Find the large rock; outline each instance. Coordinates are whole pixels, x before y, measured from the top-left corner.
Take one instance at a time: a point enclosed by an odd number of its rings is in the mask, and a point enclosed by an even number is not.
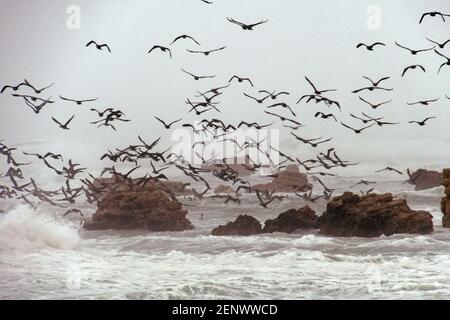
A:
[[[308,191],[312,189],[312,185],[308,183],[308,179],[306,174],[300,173],[297,165],[288,165],[285,170],[279,172],[276,178],[272,182],[265,184],[258,184],[254,186],[254,189],[261,191],[267,190],[270,192],[304,192]]]
[[[262,232],[269,233],[278,232],[291,233],[297,230],[302,229],[313,229],[319,227],[318,221],[318,217],[312,209],[308,206],[305,206],[299,209],[291,209],[287,211],[282,213],[275,219],[270,219],[266,221]]]
[[[443,174],[439,172],[423,169],[419,169],[411,174],[408,169],[409,178],[408,183],[415,185],[415,190],[418,191],[437,187],[441,186],[443,178]]]
[[[262,228],[261,224],[258,220],[251,216],[247,215],[240,215],[234,222],[230,222],[226,225],[222,225],[214,229],[211,234],[215,236],[246,236],[258,234],[262,233]]]
[[[442,221],[443,227],[450,228],[450,168],[443,170],[443,181],[442,183],[445,188],[445,196],[442,198],[441,203],[441,209],[443,214],[443,218]]]
[[[382,194],[371,194],[361,197],[350,192],[346,192],[341,196],[335,197],[328,203],[326,212],[319,218],[320,222],[320,233],[326,235],[337,236],[377,237],[384,234],[388,236],[399,233],[420,234],[428,234],[433,232],[432,216],[429,212],[423,211],[414,211],[410,209],[404,199],[394,199],[391,193]]]
[[[97,230],[114,229],[118,230],[141,229],[152,231],[180,231],[193,229],[192,225],[186,217],[187,212],[178,201],[170,201],[166,194],[155,187],[151,186],[146,186],[145,190],[117,191],[108,194],[98,201],[98,209],[90,221],[85,224],[84,228],[88,230]]]

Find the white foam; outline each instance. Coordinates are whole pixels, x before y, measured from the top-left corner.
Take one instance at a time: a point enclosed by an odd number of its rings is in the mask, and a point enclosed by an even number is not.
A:
[[[38,211],[34,211],[25,206],[20,206],[0,216],[0,251],[9,250],[29,249],[38,247],[42,248],[49,247],[57,249],[74,249],[78,244],[80,239],[76,226],[64,221],[57,219]]]

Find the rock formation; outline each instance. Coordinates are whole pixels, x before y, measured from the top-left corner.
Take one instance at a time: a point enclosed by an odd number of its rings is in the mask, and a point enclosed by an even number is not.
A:
[[[114,229],[118,230],[137,229],[143,229],[151,231],[180,231],[193,229],[192,225],[186,217],[187,212],[178,201],[170,201],[166,194],[154,186],[149,185],[142,189],[123,191],[114,191],[107,194],[98,201],[98,208],[91,220],[84,225],[84,228],[88,230],[99,230]]]
[[[418,191],[437,187],[441,186],[443,177],[442,173],[435,171],[428,170],[424,169],[419,169],[411,174],[408,168],[409,179],[408,183],[415,185],[415,190]]]
[[[448,168],[443,170],[443,181],[442,183],[445,188],[445,195],[442,199],[441,204],[441,209],[443,213],[443,220],[442,218],[443,227],[450,228],[450,168]]]
[[[370,194],[366,196],[360,196],[347,191],[341,196],[335,197],[328,203],[326,212],[319,218],[320,224],[320,233],[325,235],[336,236],[376,237],[384,234],[388,236],[399,233],[420,234],[430,234],[433,230],[432,216],[429,212],[423,211],[414,211],[410,209],[404,199],[393,199],[392,193],[380,194]]]
[[[240,215],[234,222],[230,222],[226,225],[222,225],[214,229],[211,234],[215,236],[246,236],[258,234],[262,233],[262,228],[261,224],[258,220],[251,216],[247,215]]]
[[[287,211],[280,214],[277,218],[270,220],[270,219],[266,221],[263,230],[264,233],[282,232],[287,233],[291,233],[297,230],[302,229],[313,229],[319,227],[318,221],[318,217],[312,209],[308,206],[305,206],[299,209],[291,209]]]
[[[271,182],[266,184],[259,184],[254,186],[254,189],[262,191],[267,190],[270,192],[274,191],[277,192],[303,192],[308,191],[312,189],[312,185],[308,183],[308,179],[306,174],[300,173],[297,165],[288,165],[285,170],[279,172],[277,177]]]

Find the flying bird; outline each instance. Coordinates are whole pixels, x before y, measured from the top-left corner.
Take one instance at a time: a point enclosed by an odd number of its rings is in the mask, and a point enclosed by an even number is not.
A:
[[[228,21],[234,24],[238,25],[244,30],[253,30],[253,28],[257,26],[268,22],[268,19],[264,20],[261,21],[256,23],[250,24],[246,24],[235,20],[231,18],[227,18]]]
[[[413,65],[411,65],[406,67],[403,71],[402,74],[402,78],[405,75],[408,70],[413,70],[417,68],[419,68],[425,73],[426,73],[426,69],[421,65],[417,64]]]
[[[70,119],[63,124],[58,121],[58,120],[53,117],[52,118],[53,121],[59,125],[59,127],[65,130],[69,130],[69,127],[68,126],[74,118],[75,115],[73,115]]]
[[[174,44],[177,41],[181,39],[189,39],[193,41],[198,45],[200,45],[200,43],[195,39],[191,36],[184,34],[182,35],[181,35],[175,38],[170,45]]]
[[[437,118],[434,116],[432,117],[428,117],[421,121],[409,121],[409,123],[415,123],[419,125],[420,126],[424,126],[428,120]]]
[[[369,105],[374,109],[376,109],[381,106],[391,102],[393,101],[392,99],[390,100],[379,103],[372,103],[359,96],[359,99]]]
[[[163,124],[166,129],[171,129],[171,127],[172,125],[181,121],[183,120],[181,119],[177,120],[167,124],[167,123],[162,120],[159,118],[155,116],[155,120],[156,119]]]
[[[371,125],[364,127],[360,129],[355,129],[351,127],[350,126],[345,124],[346,123],[341,122],[342,125],[347,128],[352,130],[353,131],[357,134],[359,134],[364,130],[369,128],[375,125],[375,123],[372,123]]]
[[[442,18],[443,22],[445,22],[445,16],[450,16],[450,15],[441,13],[442,12],[435,11],[433,12],[429,12],[423,13],[420,19],[419,24],[421,24],[425,17],[428,16],[432,17],[439,16]]]
[[[148,52],[149,55],[152,51],[159,49],[160,51],[169,53],[170,58],[172,58],[172,53],[170,49],[166,47],[158,45],[154,45]]]
[[[439,74],[442,68],[443,67],[447,65],[448,66],[450,66],[450,58],[444,55],[436,50],[433,51],[437,52],[435,53],[442,57],[446,59],[447,61],[443,63],[442,64],[439,68],[438,73]]]
[[[187,71],[182,68],[181,69],[182,71],[187,74],[191,76],[197,81],[201,79],[215,78],[216,77],[215,75],[209,76],[201,76],[195,75]]]
[[[364,47],[369,51],[373,51],[373,50],[376,45],[385,46],[387,46],[384,43],[380,42],[376,42],[370,45],[368,45],[364,43],[360,43],[355,47],[357,48]]]
[[[309,78],[305,76],[306,81],[309,83],[314,90],[315,95],[320,95],[327,92],[337,91],[337,89],[330,89],[322,90],[318,90],[315,86],[310,80]]]
[[[318,112],[314,115],[316,118],[320,116],[320,118],[324,119],[333,118],[337,123],[337,121],[336,117],[332,114],[331,113],[327,114],[326,114],[322,112]]]
[[[111,53],[110,47],[106,44],[99,44],[96,42],[92,40],[86,44],[86,47],[88,47],[93,44],[94,44],[97,49],[99,50],[103,50],[103,48],[105,48]]]
[[[444,42],[440,43],[431,39],[427,37],[426,38],[427,40],[437,45],[440,49],[444,49],[446,45],[450,42],[450,39],[449,39]]]
[[[197,50],[191,50],[187,49],[188,52],[191,53],[199,53],[204,55],[207,56],[211,53],[224,50],[227,46],[225,46],[215,49],[205,51]]]
[[[245,81],[249,82],[252,87],[254,87],[254,86],[252,82],[249,78],[244,78],[234,75],[233,75],[228,82],[230,83],[235,79],[240,83],[241,83]]]
[[[430,51],[434,49],[434,47],[425,49],[420,49],[414,50],[400,44],[396,41],[395,40],[395,44],[399,47],[409,51],[412,55],[416,55],[421,52],[423,52]]]
[[[421,105],[428,106],[430,104],[439,100],[439,98],[435,99],[425,100],[422,100],[417,102],[407,103],[407,105],[415,105],[419,104]]]
[[[77,100],[66,98],[60,95],[60,99],[71,102],[75,102],[77,105],[81,105],[86,102],[91,102],[96,101],[100,98],[96,97],[98,98],[89,99]]]
[[[374,171],[377,173],[385,171],[392,171],[397,173],[401,175],[404,174],[399,170],[389,166],[388,166],[385,168],[380,170]]]

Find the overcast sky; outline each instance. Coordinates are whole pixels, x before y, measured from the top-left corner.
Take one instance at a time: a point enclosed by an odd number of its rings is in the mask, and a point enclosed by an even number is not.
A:
[[[422,12],[438,10],[450,13],[450,3],[446,0],[425,1],[411,0],[362,1],[358,0],[283,0],[213,0],[213,6],[197,0],[138,0],[54,1],[3,0],[0,15],[0,85],[20,83],[25,77],[37,86],[56,85],[43,94],[44,98],[52,97],[56,102],[36,115],[22,101],[7,94],[0,95],[0,135],[9,145],[38,142],[47,143],[23,146],[25,150],[62,152],[85,163],[93,163],[108,148],[136,143],[138,134],[150,140],[163,136],[165,145],[170,145],[170,137],[153,116],[158,116],[168,121],[183,118],[186,123],[199,118],[189,113],[184,100],[200,91],[226,84],[233,74],[250,77],[256,88],[234,83],[220,98],[221,113],[206,114],[208,118],[217,117],[235,125],[241,120],[271,122],[272,118],[263,113],[264,107],[244,97],[243,92],[256,95],[259,89],[291,91],[290,97],[280,99],[292,106],[305,127],[298,131],[298,135],[306,137],[334,137],[333,143],[323,148],[334,146],[346,157],[387,164],[415,161],[418,165],[448,165],[450,157],[450,102],[444,95],[450,95],[450,67],[444,67],[438,76],[436,71],[444,60],[431,51],[414,56],[394,45],[394,40],[413,48],[430,48],[427,37],[443,42],[450,38],[450,16],[445,23],[439,18],[426,18],[422,24],[418,23]],[[348,115],[364,112],[403,124],[390,127],[373,127],[359,137],[331,120],[315,119],[315,111],[333,112],[339,120],[359,128],[362,124]],[[119,124],[117,133],[108,128],[97,129],[88,122],[96,119],[96,115],[88,110],[91,106],[121,108],[132,122]],[[304,78],[306,74],[318,87],[340,89],[327,96],[341,102],[342,112],[323,105],[296,103],[300,95],[312,93]],[[394,88],[392,92],[361,93],[367,100],[378,102],[393,99],[392,103],[374,111],[350,91],[369,84],[362,75],[377,79],[384,76],[392,77],[382,85]],[[158,51],[148,55],[147,51],[155,44],[167,45],[177,36],[184,33],[192,35],[202,44],[199,48],[189,41],[176,42],[172,47],[173,59]],[[287,131],[282,131],[282,147],[295,156],[311,153],[311,149],[292,140]],[[67,8],[71,4],[81,8],[81,30],[67,29]],[[374,5],[380,9],[381,24],[379,29],[368,29],[368,8]],[[266,19],[270,21],[248,32],[228,22],[226,16],[248,23]],[[82,99],[100,97],[98,102],[81,107],[59,100],[58,95]],[[382,41],[388,45],[371,52],[354,47],[360,42]],[[112,50],[111,54],[84,47],[89,40],[108,43]],[[225,45],[226,50],[207,56],[189,54],[186,49],[212,49]],[[52,115],[62,121],[74,115],[71,131],[61,131],[51,119]],[[214,79],[196,81],[180,71],[180,67],[201,75],[217,75]],[[414,69],[402,79],[401,74],[404,66],[420,63],[428,70],[426,74]],[[409,106],[405,103],[436,98],[441,99],[430,107]],[[424,127],[407,124],[408,120],[421,120],[429,116],[438,116]],[[450,44],[442,52],[450,56]],[[277,120],[274,127],[282,127]]]

